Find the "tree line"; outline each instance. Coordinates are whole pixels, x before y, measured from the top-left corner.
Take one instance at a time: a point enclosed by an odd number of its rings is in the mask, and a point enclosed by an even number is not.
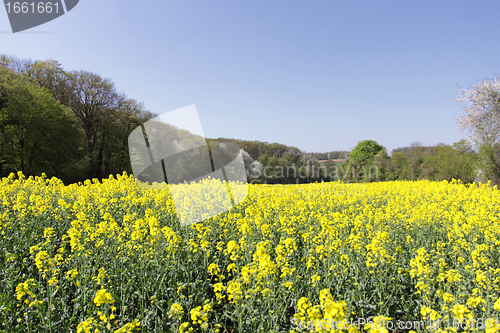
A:
[[[426,179],[439,181],[446,180],[450,181],[453,179],[460,180],[464,183],[469,183],[488,180],[481,176],[479,170],[481,157],[465,139],[451,145],[441,144],[433,146],[423,146],[417,141],[410,146],[393,149],[389,158],[385,147],[372,140],[366,140],[358,143],[351,153],[348,160],[339,167],[343,170],[341,180],[349,182],[367,182],[401,180],[415,180]]]
[[[467,89],[459,87],[461,95],[457,100],[464,103],[463,113],[457,120],[461,130],[469,133],[469,140],[462,140],[451,145],[441,143],[434,146],[422,146],[418,141],[407,147],[395,148],[389,157],[386,148],[371,139],[362,141],[350,152],[312,153],[306,154],[293,147],[282,147],[278,144],[256,143],[251,144],[260,148],[259,153],[251,156],[259,161],[259,166],[256,180],[269,183],[282,183],[341,180],[347,182],[363,182],[428,179],[437,181],[454,179],[469,184],[475,182],[489,182],[494,186],[500,185],[500,79],[496,77],[483,80]],[[300,171],[292,177],[282,171],[291,169]],[[278,170],[277,173],[265,173],[265,169]],[[346,160],[342,163],[331,161],[338,158]],[[323,164],[317,160],[329,160]],[[267,151],[263,148],[267,144]]]
[[[44,173],[49,177],[56,176],[67,184],[95,178],[100,179],[125,171],[132,175],[128,140],[132,130],[157,116],[145,108],[143,104],[118,92],[112,81],[97,74],[82,70],[67,71],[55,60],[37,61],[2,55],[0,59],[0,177],[6,177],[12,172],[22,171],[27,175],[40,175]],[[461,128],[470,132],[470,141],[463,140],[452,145],[441,144],[425,147],[417,142],[408,147],[394,149],[389,156],[385,148],[373,140],[362,141],[351,151],[334,151],[323,153],[307,153],[295,147],[277,143],[222,138],[206,140],[212,145],[216,142],[231,142],[241,148],[249,181],[253,183],[284,184],[326,181],[364,182],[419,179],[442,180],[459,179],[466,183],[491,180],[494,185],[500,181],[500,83],[496,79],[484,81],[468,90],[460,88],[463,94],[460,100],[467,104],[459,121]],[[186,168],[178,158],[176,168],[185,172],[190,169],[199,173],[195,167]]]
[[[340,151],[327,153],[306,153],[297,148],[275,143],[218,138],[219,141],[231,141],[250,153],[246,158],[246,164],[250,181],[254,183],[285,184],[304,183],[341,180],[345,182],[368,182],[402,180],[415,180],[426,179],[438,181],[455,179],[460,180],[464,183],[485,182],[492,179],[490,171],[483,164],[484,158],[483,154],[474,150],[473,146],[465,140],[449,145],[441,143],[434,146],[424,146],[420,143],[416,142],[407,147],[394,148],[389,156],[385,147],[372,140],[361,141],[351,152]],[[346,161],[333,161],[340,158]]]
[[[149,119],[153,118],[154,114],[146,110],[142,104],[118,91],[112,81],[97,74],[82,70],[78,71],[65,71],[59,62],[53,60],[45,61],[34,61],[3,55],[0,59],[0,177],[6,177],[12,172],[22,171],[28,175],[40,175],[44,172],[48,177],[55,176],[67,183],[71,183],[96,178],[101,179],[112,174],[132,172],[128,152],[128,136],[133,129]]]

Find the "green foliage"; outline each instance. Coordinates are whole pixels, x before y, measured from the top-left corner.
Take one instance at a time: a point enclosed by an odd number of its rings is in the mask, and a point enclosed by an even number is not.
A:
[[[423,147],[419,143],[415,143],[410,147],[399,148],[394,150],[391,157],[391,165],[387,180],[411,180],[426,179],[439,181],[444,180],[460,179],[463,183],[473,183],[476,179],[476,173],[478,157],[469,144],[464,140],[451,145],[440,144],[430,147]]]
[[[481,170],[479,179],[484,182],[491,180],[493,185],[500,185],[500,144],[483,144],[480,148],[480,155],[478,159]]]
[[[410,179],[410,160],[405,153],[397,152],[393,152],[390,159],[391,163],[388,173],[387,178],[388,181],[397,180],[401,180]]]
[[[349,160],[356,164],[362,165],[364,164],[378,153],[385,148],[377,143],[376,141],[370,140],[365,140],[358,143],[349,156]]]
[[[318,160],[322,160],[339,159],[347,159],[349,155],[349,151],[330,151],[332,152],[318,153],[310,153],[310,155],[314,158]]]
[[[284,144],[242,140],[222,138],[218,138],[217,141],[225,141],[234,143],[247,152],[254,161],[261,164],[263,170],[260,174],[254,175],[249,175],[249,181],[253,183],[280,184],[301,183],[305,183],[324,180],[330,180],[330,178],[319,170],[319,165],[316,160],[296,147],[284,145]],[[208,139],[209,143],[215,139]]]
[[[458,179],[466,183],[471,183],[475,181],[476,154],[472,152],[468,151],[463,148],[463,141],[452,146],[442,145],[435,146],[432,153],[424,162],[423,167],[425,178],[432,180],[447,180]]]
[[[373,161],[374,170],[377,172],[371,173],[367,176],[371,177],[370,181],[382,180],[381,181],[387,180],[390,171],[391,165],[391,161],[385,149],[382,149],[374,156]]]
[[[478,155],[466,141],[462,140],[451,146],[443,144],[429,147],[424,147],[417,142],[408,147],[394,149],[390,158],[383,147],[376,154],[370,154],[369,146],[378,148],[373,141],[366,145],[361,145],[362,148],[353,150],[348,161],[341,165],[341,179],[346,182],[364,182],[426,179],[440,181],[445,180],[450,181],[454,179],[460,180],[464,183],[471,183],[477,180]],[[499,152],[493,152],[484,147],[483,159],[493,164],[499,162],[495,158],[500,151],[500,147],[496,148]],[[484,174],[483,177],[489,179],[500,176],[500,170],[497,175],[493,174]],[[489,170],[493,170],[492,166]]]
[[[82,181],[88,178],[96,178],[100,179],[113,173],[132,172],[128,150],[127,138],[134,128],[153,117],[152,113],[145,111],[143,105],[116,92],[114,85],[111,81],[89,72],[66,72],[56,60],[42,61],[22,60],[14,57],[0,56],[0,177],[5,177],[11,172],[21,171],[30,175],[39,175],[43,172],[51,176],[55,175],[67,183]]]
[[[28,81],[24,77],[5,68],[0,68],[0,174],[4,175],[22,170],[29,174],[40,174],[44,172],[50,176],[59,175],[67,171],[75,161],[79,137],[79,133],[75,128],[75,122],[68,108],[55,101],[49,91]]]
[[[387,171],[389,164],[387,153],[384,147],[372,140],[365,140],[358,143],[358,144],[349,155],[349,159],[340,166],[341,175],[341,179],[346,182],[368,182],[381,181],[385,180]]]

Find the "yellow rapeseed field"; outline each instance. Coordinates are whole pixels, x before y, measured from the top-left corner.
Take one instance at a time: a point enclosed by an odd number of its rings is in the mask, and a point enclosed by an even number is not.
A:
[[[458,332],[463,331],[496,332],[500,309],[499,291],[500,275],[500,192],[486,184],[463,185],[458,182],[403,181],[365,184],[321,183],[305,185],[249,185],[249,195],[241,204],[222,214],[199,223],[180,226],[169,190],[148,190],[137,187],[133,176],[123,175],[66,186],[57,178],[27,177],[18,172],[0,182],[1,265],[0,282],[0,330],[4,332],[370,332]],[[218,179],[199,183],[199,201],[217,186]]]

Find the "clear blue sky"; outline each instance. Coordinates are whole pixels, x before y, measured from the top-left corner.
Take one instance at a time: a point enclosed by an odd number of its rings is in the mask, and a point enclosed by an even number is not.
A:
[[[499,1],[329,0],[184,0],[175,1],[82,0],[73,10],[56,20],[24,32],[12,35],[5,10],[0,9],[0,53],[41,60],[52,59],[60,61],[66,70],[84,69],[112,79],[119,90],[144,103],[149,110],[161,113],[196,103],[206,137],[225,137],[283,143],[308,151],[351,150],[360,140],[373,139],[391,150],[418,141],[425,145],[450,144],[467,136],[457,129],[455,117],[460,115],[463,105],[454,99],[460,95],[457,85],[466,87],[500,72],[500,45],[498,31]]]

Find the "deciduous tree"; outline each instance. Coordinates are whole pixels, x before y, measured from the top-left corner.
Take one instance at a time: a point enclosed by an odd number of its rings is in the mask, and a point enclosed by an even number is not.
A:
[[[481,80],[477,86],[471,85],[469,89],[459,88],[462,94],[458,100],[465,103],[463,114],[458,118],[458,122],[460,129],[469,133],[469,138],[480,152],[482,159],[481,167],[483,175],[487,176],[495,186],[500,183],[500,150],[497,148],[500,143],[500,82],[498,77],[490,79]]]

